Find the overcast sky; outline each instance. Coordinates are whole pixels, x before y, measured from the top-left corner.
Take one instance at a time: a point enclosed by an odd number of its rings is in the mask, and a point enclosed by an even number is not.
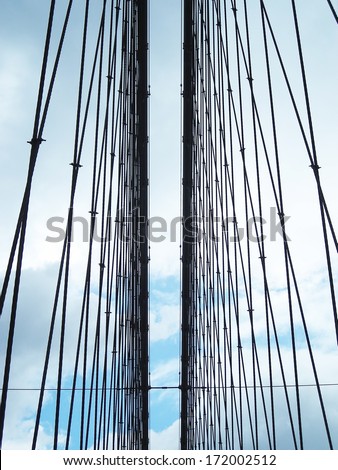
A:
[[[17,329],[15,338],[11,387],[38,387],[41,372],[42,358],[61,248],[60,244],[46,242],[47,231],[46,222],[50,216],[66,217],[70,182],[71,141],[75,110],[76,82],[73,78],[78,61],[80,21],[74,17],[65,49],[44,136],[46,140],[41,149],[34,179],[29,219]],[[49,2],[38,0],[2,0],[0,22],[0,209],[2,216],[0,232],[0,274],[4,273],[27,173],[29,150],[27,143],[31,136]],[[313,176],[280,72],[276,73],[276,98],[280,122],[279,135],[283,155],[282,168],[287,188],[285,202],[292,253],[307,309],[307,318],[313,341],[320,378],[323,383],[338,383],[338,359],[329,300],[326,269],[317,198]],[[181,89],[181,0],[150,0],[150,213],[152,217],[161,216],[169,223],[180,215]],[[334,225],[338,225],[337,187],[338,165],[337,152],[338,66],[336,58],[338,39],[335,22],[325,0],[308,0],[298,2],[305,57],[323,187]],[[180,279],[180,243],[178,229],[176,242],[170,240],[167,232],[165,241],[151,244],[150,297],[151,385],[177,386],[179,381]],[[179,448],[179,394],[177,390],[151,391],[151,448]],[[13,391],[10,398],[7,416],[5,448],[23,449],[30,445],[37,394]],[[304,111],[294,34],[290,12],[290,1],[266,1],[300,107]],[[85,245],[81,242],[74,246],[71,273],[71,310],[76,310],[82,289]],[[336,448],[338,444],[338,411],[336,403],[337,388],[329,387],[324,391]],[[270,267],[271,284],[281,311],[285,300],[278,291],[282,278],[279,266],[280,254],[275,249],[276,261]],[[322,444],[312,433],[317,417],[312,411],[312,399],[304,400],[304,414],[312,417],[307,425],[307,444],[310,449]],[[258,55],[254,67],[258,93],[264,94],[265,81],[263,57]],[[253,22],[258,22],[253,41],[259,45],[262,41],[257,1],[252,2]],[[44,423],[40,444],[41,448],[50,448],[52,441],[51,429]],[[89,208],[89,198],[77,199],[77,215],[87,216]],[[304,352],[300,350],[303,361],[302,380],[313,380]],[[76,332],[69,327],[66,348],[72,356]],[[84,195],[91,174],[85,170],[78,193]],[[1,319],[3,336],[8,324],[8,307]],[[338,272],[337,255],[333,267],[336,281]],[[290,445],[285,431],[281,446]],[[58,11],[64,11],[65,0],[58,2]],[[64,373],[66,377],[71,375],[71,360]],[[257,305],[262,301],[262,294],[257,287]],[[1,342],[0,351],[4,358],[5,341]],[[258,332],[265,326],[258,322]],[[267,110],[263,99],[262,112]],[[285,350],[286,362],[290,352]]]

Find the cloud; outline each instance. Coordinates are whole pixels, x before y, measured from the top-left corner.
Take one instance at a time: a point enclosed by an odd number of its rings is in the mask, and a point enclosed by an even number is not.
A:
[[[176,376],[178,369],[179,363],[178,358],[174,358],[169,360],[162,360],[158,362],[152,371],[151,376],[153,386],[172,385],[174,380],[174,385],[177,385]]]
[[[32,446],[32,442],[35,422],[34,420],[23,420],[21,416],[21,420],[17,422],[13,428],[6,429],[6,434],[5,438],[3,442],[3,450],[30,450]],[[50,434],[41,426],[39,429],[39,446],[36,450],[48,450],[52,448],[53,444],[53,436]],[[65,441],[60,437],[60,442]]]
[[[179,435],[180,431],[179,430],[180,420],[176,420],[169,426],[163,430],[158,432],[151,430],[150,433],[150,450],[174,450],[179,449]]]
[[[179,305],[164,305],[157,310],[150,312],[150,321],[151,335],[152,341],[156,341],[165,340],[175,335],[179,332],[179,325],[180,309]]]
[[[34,425],[44,364],[57,278],[57,265],[50,265],[44,269],[34,270],[23,270],[22,275],[16,325],[11,363],[11,370],[5,424],[5,435],[4,448],[15,448],[20,449],[23,445],[31,447],[31,429]],[[80,287],[82,282],[78,276],[77,283],[70,283],[64,346],[62,387],[70,386],[74,370],[76,348],[79,330],[82,296]],[[59,308],[57,312],[48,371],[41,422],[38,446],[44,448],[49,445],[52,424],[54,420],[56,392],[48,391],[56,388],[58,376],[58,359],[60,343],[61,313]],[[7,339],[10,314],[8,299],[1,317],[0,345],[0,372],[2,377],[5,364]],[[69,393],[63,392],[61,411],[60,446],[64,441],[62,427],[66,421],[63,416],[69,410]],[[96,293],[91,293],[91,310],[93,314],[89,317],[89,331],[94,332],[96,328],[97,297]],[[89,358],[93,352],[95,337],[90,333],[88,343]],[[78,376],[78,383],[82,379],[79,371]],[[10,284],[8,293],[11,293],[12,288]],[[80,358],[80,368],[82,363]]]
[[[150,305],[150,337],[152,342],[163,341],[173,337],[173,336],[178,334],[180,326],[180,306],[178,302],[178,293],[174,291],[172,287],[169,287],[162,284],[154,282],[151,290],[152,294],[152,299]],[[168,279],[169,285],[170,286],[170,283],[175,284],[175,280],[168,278],[163,278],[162,281]]]

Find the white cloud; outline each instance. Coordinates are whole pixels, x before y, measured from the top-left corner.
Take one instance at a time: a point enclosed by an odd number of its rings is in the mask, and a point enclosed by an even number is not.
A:
[[[163,430],[158,432],[151,430],[150,433],[150,450],[174,450],[179,449],[179,439],[180,429],[179,431],[180,420],[176,420],[169,426]]]
[[[151,376],[152,386],[172,385],[177,385],[177,374],[179,366],[179,362],[178,358],[174,358],[167,361],[163,360],[156,364],[156,365],[152,371]]]
[[[41,270],[23,270],[16,326],[11,363],[11,370],[5,422],[5,433],[4,448],[29,448],[31,444],[32,430],[34,426],[41,382],[56,286],[57,266],[53,265]],[[80,287],[83,281],[77,277],[77,283],[71,282],[69,287],[64,349],[62,387],[69,386],[73,375],[81,311],[82,295]],[[58,377],[58,354],[60,342],[61,312],[58,308],[54,329],[54,333],[49,364],[40,429],[38,441],[38,448],[48,448],[51,438],[52,432],[49,428],[54,421],[55,393],[47,389],[55,390]],[[8,327],[10,317],[9,302],[6,302],[4,311],[1,317],[0,369],[2,377],[5,364]],[[63,392],[63,396],[61,408],[60,445],[64,444],[64,415],[69,408],[69,393]],[[96,328],[97,295],[92,292],[88,331],[94,332]],[[89,358],[93,351],[95,338],[94,334],[90,334],[88,344]],[[12,286],[8,287],[10,294]],[[77,380],[81,380],[80,373]],[[59,305],[63,302],[59,299]],[[80,358],[80,368],[82,363]]]
[[[35,422],[34,420],[28,420],[26,421],[21,419],[15,425],[12,429],[6,429],[6,435],[3,444],[3,450],[30,450],[32,446],[32,442]],[[52,448],[53,444],[53,436],[47,432],[43,427],[39,427],[39,446],[37,450],[48,450]],[[64,441],[63,440],[60,435],[60,442]]]
[[[151,341],[161,341],[168,339],[173,336],[179,332],[180,305],[165,305],[165,304],[151,310],[150,315],[150,321]]]

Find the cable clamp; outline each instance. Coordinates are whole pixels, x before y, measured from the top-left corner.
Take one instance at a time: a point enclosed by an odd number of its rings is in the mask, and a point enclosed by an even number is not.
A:
[[[37,144],[41,144],[41,143],[46,141],[46,140],[40,137],[41,138],[33,138],[29,141],[26,142],[31,145]]]
[[[68,165],[75,167],[74,168],[80,169],[78,168],[82,168],[82,166],[84,166],[79,163],[73,162]]]
[[[317,171],[322,168],[319,166],[317,165],[319,164],[311,164],[309,167],[313,169],[314,171],[317,170]]]

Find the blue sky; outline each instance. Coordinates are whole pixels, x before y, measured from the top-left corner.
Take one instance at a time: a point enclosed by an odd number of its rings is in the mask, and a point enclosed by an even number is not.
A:
[[[20,387],[22,382],[34,388],[38,382],[44,331],[48,324],[45,312],[49,312],[60,248],[58,244],[46,243],[46,219],[51,216],[65,216],[68,202],[69,163],[71,159],[69,148],[73,129],[76,82],[73,74],[79,59],[77,52],[81,21],[74,18],[52,103],[45,133],[47,141],[41,149],[34,182],[25,259],[18,332],[16,337],[12,384]],[[29,149],[26,142],[31,136],[34,111],[48,8],[48,3],[40,0],[2,0],[0,24],[0,152],[1,166],[0,205],[3,221],[0,231],[0,271],[3,275],[25,181]],[[283,168],[288,187],[286,202],[291,219],[289,223],[293,254],[309,312],[309,321],[323,382],[338,381],[337,352],[332,337],[332,318],[321,313],[328,300],[322,244],[313,179],[280,72],[276,61],[273,66],[280,123],[280,137],[284,155]],[[180,170],[181,132],[180,128],[181,40],[181,0],[150,0],[150,215],[164,217],[169,222],[180,214]],[[337,63],[333,59],[337,52],[337,35],[333,18],[325,1],[310,0],[299,5],[305,57],[324,188],[333,219],[337,226],[338,214],[336,202],[338,166],[336,156],[338,95],[332,93],[336,86],[338,75]],[[180,282],[180,256],[179,239],[174,243],[167,238],[164,242],[151,244],[150,284],[150,347],[151,383],[155,386],[176,386],[179,382]],[[179,448],[179,390],[153,390],[151,394],[151,448]],[[290,3],[268,0],[267,4],[300,105],[304,110],[294,38],[290,24]],[[7,446],[18,449],[28,447],[36,396],[23,392],[14,394],[9,405]],[[82,282],[77,273],[83,272],[85,247],[80,243],[73,249],[72,289],[74,308],[79,300]],[[272,244],[268,249],[277,257],[270,274],[276,300],[282,310],[285,300],[281,285],[282,275],[278,268],[279,248]],[[262,103],[263,115],[266,108],[265,93],[264,57],[258,54],[255,64],[255,85]],[[338,445],[338,419],[333,392],[325,389]],[[51,444],[50,430],[46,424],[42,432],[41,446],[48,449]],[[88,213],[88,200],[78,198],[79,215]],[[259,21],[258,2],[251,2],[252,21]],[[85,172],[79,193],[83,195],[90,175]],[[253,39],[259,49],[262,38],[258,33]],[[310,378],[304,358],[304,379]],[[66,0],[58,2],[59,11],[63,11]],[[70,331],[69,349],[76,332]],[[281,315],[280,328],[288,330]],[[257,303],[263,300],[257,287]],[[6,326],[8,319],[5,315],[0,321]],[[305,407],[310,413],[312,400]],[[309,435],[309,445],[316,446]],[[337,261],[333,267],[337,275]],[[70,374],[70,366],[64,373]]]

